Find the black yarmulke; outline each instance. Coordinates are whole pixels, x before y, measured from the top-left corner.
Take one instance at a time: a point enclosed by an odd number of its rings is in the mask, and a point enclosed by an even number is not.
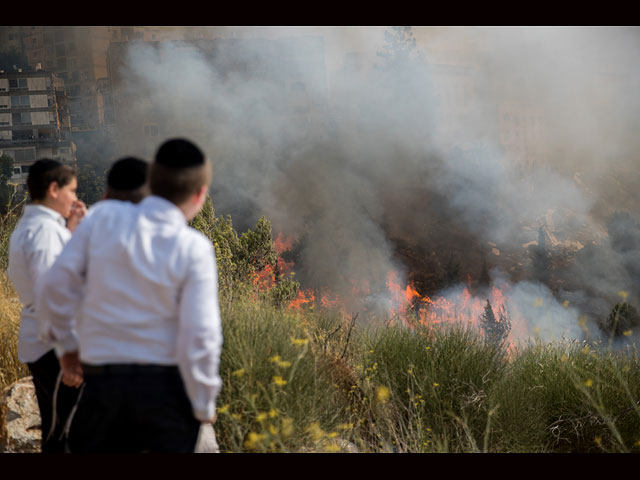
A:
[[[148,164],[146,161],[132,157],[125,157],[115,162],[112,166],[108,174],[107,179],[108,186],[113,189],[125,191],[134,190],[140,187],[146,182],[147,176]]]
[[[178,138],[169,140],[162,144],[156,153],[155,162],[166,167],[178,168],[193,167],[204,165],[205,161],[204,153],[193,143],[185,139]]]

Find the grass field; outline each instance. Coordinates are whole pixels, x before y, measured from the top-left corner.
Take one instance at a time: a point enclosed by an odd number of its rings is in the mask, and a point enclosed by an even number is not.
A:
[[[346,317],[336,311],[319,309],[293,310],[273,307],[269,302],[243,299],[222,303],[224,343],[220,371],[224,386],[218,399],[217,437],[222,452],[336,452],[340,451],[385,452],[640,452],[640,364],[636,348],[613,352],[604,344],[571,341],[546,344],[532,341],[509,351],[460,326],[429,328],[406,319],[414,328],[384,323],[377,326]],[[17,360],[16,349],[21,306],[4,270],[0,270],[0,388],[28,374],[27,368]]]

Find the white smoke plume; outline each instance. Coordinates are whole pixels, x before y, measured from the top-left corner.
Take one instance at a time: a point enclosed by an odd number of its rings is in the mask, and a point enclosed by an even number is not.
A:
[[[349,298],[353,283],[367,282],[374,295],[385,291],[388,271],[397,271],[407,280],[416,271],[431,279],[451,254],[463,265],[461,275],[476,274],[483,259],[519,266],[509,273],[513,302],[521,309],[543,297],[549,309],[536,326],[545,338],[581,335],[577,320],[584,314],[592,321],[607,313],[620,290],[628,289],[634,302],[640,291],[603,234],[603,218],[617,209],[637,212],[640,197],[629,188],[637,174],[638,137],[632,131],[640,117],[638,61],[640,31],[635,28],[592,28],[412,29],[419,43],[407,56],[375,57],[390,50],[380,29],[355,29],[350,44],[348,27],[295,36],[261,39],[260,29],[243,38],[196,42],[188,47],[181,43],[129,44],[117,93],[126,100],[126,118],[151,118],[159,124],[162,137],[188,136],[200,144],[214,162],[213,200],[218,214],[231,214],[236,226],[245,230],[263,214],[273,222],[274,230],[303,239],[296,272],[305,287],[326,287]],[[582,262],[555,292],[529,278],[528,257],[522,245],[537,239],[539,222],[555,211],[555,234],[561,243],[581,231],[583,244],[592,240],[604,248],[597,268]],[[500,142],[500,108],[506,104],[540,112],[540,159],[523,171],[505,152]],[[473,86],[463,115],[450,110],[438,78],[438,65],[460,63],[459,51],[465,54],[467,77]],[[353,68],[345,60],[348,52],[364,48],[366,68]],[[455,125],[448,142],[440,135],[439,124],[451,113]],[[153,154],[135,142],[121,145],[126,154]],[[489,242],[503,253],[492,257]]]

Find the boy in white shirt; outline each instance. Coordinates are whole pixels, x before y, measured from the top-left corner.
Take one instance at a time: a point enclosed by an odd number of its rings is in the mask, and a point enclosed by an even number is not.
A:
[[[78,390],[60,384],[60,366],[58,357],[63,348],[59,344],[54,352],[54,343],[41,341],[38,332],[38,324],[35,312],[35,296],[36,286],[69,240],[72,232],[86,212],[86,206],[76,198],[77,181],[75,170],[55,160],[41,158],[31,166],[27,181],[28,190],[31,203],[25,207],[23,214],[10,238],[8,275],[15,287],[23,306],[18,341],[18,356],[20,361],[27,364],[32,375],[41,416],[42,438],[41,452],[46,453],[60,453],[64,451],[64,441],[60,438],[65,421],[77,399]],[[59,339],[67,350],[72,350],[76,345],[72,331]],[[64,361],[69,357],[64,357],[60,360]]]
[[[215,421],[215,401],[221,386],[218,370],[222,341],[221,323],[217,295],[217,273],[213,245],[206,237],[186,224],[201,210],[211,178],[211,166],[200,150],[186,139],[172,139],[160,146],[149,173],[151,195],[137,204],[108,200],[96,204],[45,278],[38,302],[38,314],[43,316],[44,337],[53,340],[65,338],[70,333],[74,314],[84,377],[83,390],[70,428],[69,447],[72,452],[194,452],[201,422]]]

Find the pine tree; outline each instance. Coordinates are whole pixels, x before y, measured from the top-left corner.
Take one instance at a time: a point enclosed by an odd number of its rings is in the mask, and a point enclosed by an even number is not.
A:
[[[633,332],[633,329],[637,329],[640,325],[640,315],[635,307],[634,307],[629,303],[626,302],[622,303],[617,303],[612,309],[608,317],[603,321],[599,322],[599,326],[606,334],[610,335],[614,338],[622,336],[629,331]]]
[[[509,315],[504,306],[502,306],[499,314],[499,318],[497,320],[489,300],[487,298],[487,302],[484,308],[484,312],[479,318],[481,327],[487,339],[493,343],[499,344],[505,340],[511,329],[511,320]]]

